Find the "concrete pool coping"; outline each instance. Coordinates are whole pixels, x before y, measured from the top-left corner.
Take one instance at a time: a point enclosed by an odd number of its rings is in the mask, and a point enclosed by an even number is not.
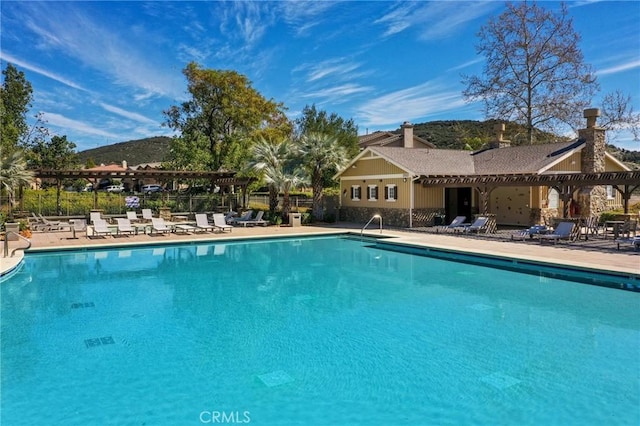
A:
[[[506,258],[544,263],[553,266],[577,268],[595,272],[632,274],[636,276],[640,275],[640,251],[628,250],[583,250],[579,244],[553,243],[540,244],[536,241],[510,241],[502,239],[419,232],[406,229],[383,229],[382,235],[379,230],[368,229],[364,235],[387,237],[386,241],[415,246]],[[115,237],[88,238],[84,232],[77,234],[78,238],[73,240],[71,232],[38,232],[33,234],[31,239],[32,247],[28,252],[40,252],[76,249],[91,249],[149,245],[237,240],[244,240],[254,238],[307,236],[351,233],[360,234],[361,225],[341,223],[336,225],[291,227],[280,226],[252,227],[235,227],[231,232],[219,233],[173,234],[157,236],[141,235]],[[23,251],[18,249],[14,257],[0,258],[0,274],[4,275],[18,267],[23,257]],[[14,248],[24,246],[24,241],[10,241],[10,253]],[[611,240],[611,248],[616,243]]]

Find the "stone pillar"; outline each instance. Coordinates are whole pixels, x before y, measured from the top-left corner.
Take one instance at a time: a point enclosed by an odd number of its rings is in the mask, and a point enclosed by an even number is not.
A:
[[[596,125],[597,117],[601,115],[599,109],[593,108],[584,110],[584,116],[587,120],[587,127],[578,131],[579,139],[586,141],[582,150],[581,165],[581,169],[582,173],[599,173],[605,171],[605,149],[606,145],[605,130]],[[597,216],[608,208],[606,202],[607,199],[606,188],[602,186],[596,186],[592,187],[583,187],[579,190],[578,197],[578,201],[580,208],[580,216],[584,217]]]

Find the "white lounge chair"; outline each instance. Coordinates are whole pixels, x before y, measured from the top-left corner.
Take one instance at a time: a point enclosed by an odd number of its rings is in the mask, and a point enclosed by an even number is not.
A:
[[[171,232],[171,228],[170,228],[165,224],[164,219],[160,218],[152,218],[151,220],[152,224],[151,229],[151,234],[156,233],[160,233],[162,234]]]
[[[94,224],[96,220],[103,220],[103,219],[100,212],[91,212],[90,215],[90,223],[93,224]]]
[[[129,219],[127,218],[117,218],[117,235],[132,235],[136,234],[136,230],[132,225]]]
[[[474,232],[478,233],[483,231],[486,232],[487,230],[488,221],[488,217],[480,216],[475,219],[475,220],[471,225],[467,225],[463,227],[464,232],[468,233],[470,232]]]
[[[466,221],[466,216],[456,216],[449,225],[444,225],[443,228],[444,231],[447,231],[451,229],[456,230],[461,229],[465,226],[464,223],[465,219]]]
[[[215,229],[214,225],[213,225],[208,222],[207,215],[203,213],[200,213],[195,215],[196,222],[196,226],[195,227],[199,230],[205,232],[209,231],[213,232]]]
[[[135,222],[139,221],[139,219],[136,212],[134,211],[128,211],[126,212],[127,216],[127,219],[131,222]]]
[[[558,240],[564,239],[571,240],[572,236],[573,229],[575,225],[573,222],[560,222],[554,231],[550,233],[538,235],[541,245],[543,240],[553,240],[556,245]]]
[[[112,232],[107,223],[106,220],[102,219],[95,219],[93,222],[93,236],[108,235],[112,235]]]
[[[253,214],[253,210],[249,210],[239,217],[232,219],[231,223],[234,225],[243,225],[243,222],[245,222],[252,219]]]
[[[153,217],[151,209],[142,209],[142,218],[147,221],[152,221]]]
[[[264,211],[258,211],[255,218],[243,222],[241,223],[245,226],[250,225],[256,225],[267,226],[268,222],[264,220],[263,219]]]
[[[220,229],[223,233],[225,230],[229,230],[229,232],[232,232],[233,226],[227,224],[225,218],[223,214],[217,213],[219,214],[213,214],[214,226],[215,228]]]

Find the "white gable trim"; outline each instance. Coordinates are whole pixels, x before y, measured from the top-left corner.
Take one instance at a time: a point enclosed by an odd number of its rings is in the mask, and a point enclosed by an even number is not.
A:
[[[568,151],[564,154],[551,163],[540,169],[535,173],[540,174],[548,174],[544,172],[546,172],[550,169],[554,167],[558,164],[572,156],[573,154],[581,151],[584,146],[584,144],[583,143],[580,147],[572,149],[573,150]]]
[[[371,147],[367,147],[355,157],[346,165],[344,169],[340,171],[333,176],[333,179],[342,179],[341,174],[346,170],[350,168],[358,161],[362,160],[377,159],[381,158],[404,171],[408,174],[415,176],[418,174],[407,169],[403,166],[391,160],[385,156],[379,153],[374,151]],[[363,177],[358,177],[361,179]]]

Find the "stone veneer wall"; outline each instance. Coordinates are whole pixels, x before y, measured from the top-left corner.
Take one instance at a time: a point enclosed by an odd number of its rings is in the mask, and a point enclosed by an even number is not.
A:
[[[605,130],[594,125],[585,129],[578,130],[579,138],[585,139],[585,146],[582,151],[582,156],[581,160],[582,166],[581,171],[584,173],[599,173],[605,171],[605,161],[606,145]],[[601,212],[607,210],[607,195],[605,187],[601,186],[596,186],[592,187],[583,187],[578,192],[576,201],[579,203],[581,217],[599,216]]]
[[[378,214],[382,216],[383,224],[393,227],[409,228],[409,210],[401,209],[393,209],[389,208],[385,209],[361,207],[341,207],[339,216],[341,221],[365,224],[371,219],[373,215]],[[436,215],[441,214],[441,209],[413,209],[413,227],[433,226]]]

